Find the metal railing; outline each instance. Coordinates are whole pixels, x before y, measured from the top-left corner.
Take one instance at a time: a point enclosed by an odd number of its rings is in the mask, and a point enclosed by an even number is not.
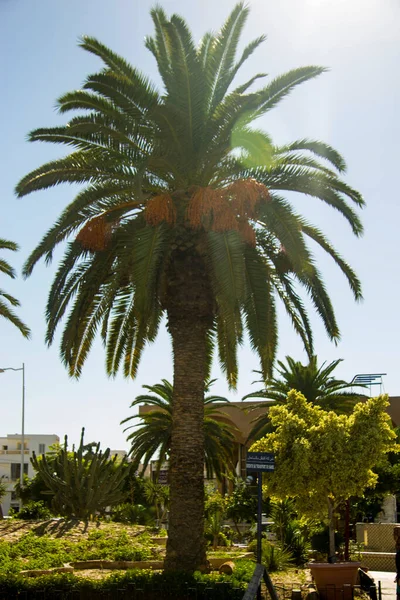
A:
[[[0,600],[121,600],[238,600],[242,600],[243,588],[235,587],[227,582],[204,583],[200,582],[192,582],[182,586],[180,591],[170,589],[169,585],[153,583],[124,583],[115,584],[110,584],[100,589],[88,589],[83,586],[79,589],[71,587],[67,589],[61,586],[57,589],[57,584],[47,587],[28,590],[11,591],[3,589],[0,585]]]
[[[270,578],[266,568],[260,564],[256,564],[253,576],[243,597],[242,600],[254,600],[254,598],[261,599],[261,584],[263,580],[268,592],[272,600],[279,600],[279,598],[272,582]]]
[[[316,589],[315,584],[295,583],[287,584],[277,583],[273,584],[266,568],[262,564],[257,564],[255,568],[253,576],[243,597],[242,600],[259,600],[263,597],[261,593],[261,587],[263,582],[269,597],[273,600],[312,600],[316,598],[323,600],[353,600],[358,598],[362,598],[362,592],[366,593],[371,600],[382,600],[382,590],[380,581],[375,585],[371,579],[367,578],[360,578],[360,585],[345,585],[337,587],[332,585]]]

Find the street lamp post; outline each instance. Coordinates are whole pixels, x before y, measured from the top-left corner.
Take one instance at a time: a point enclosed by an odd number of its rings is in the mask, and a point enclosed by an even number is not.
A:
[[[23,362],[21,368],[13,368],[9,367],[5,368],[0,368],[0,373],[11,370],[12,371],[22,371],[22,418],[21,447],[20,484],[22,488],[24,480],[24,469],[25,435],[25,366]]]

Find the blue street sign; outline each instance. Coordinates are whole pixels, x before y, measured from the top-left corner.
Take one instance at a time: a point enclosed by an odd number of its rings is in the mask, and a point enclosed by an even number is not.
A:
[[[274,454],[270,453],[262,452],[248,452],[246,459],[246,471],[254,471],[258,472],[263,471],[274,471],[275,467],[275,458]]]

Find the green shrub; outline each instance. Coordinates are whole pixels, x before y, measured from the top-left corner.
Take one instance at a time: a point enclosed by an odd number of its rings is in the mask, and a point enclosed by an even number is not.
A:
[[[215,513],[220,513],[223,517],[225,514],[227,503],[227,498],[221,495],[219,491],[214,490],[206,496],[204,508],[206,518]]]
[[[291,553],[288,550],[284,549],[277,545],[272,543],[265,539],[262,539],[262,563],[269,572],[282,571],[286,570],[293,565],[293,561]],[[249,551],[253,551],[256,557],[257,549],[257,540],[254,540],[248,545]]]
[[[144,591],[140,596],[142,600],[151,600],[178,599],[187,596],[188,592],[195,595],[200,600],[206,597],[208,588],[214,588],[213,596],[216,600],[229,598],[233,600],[240,600],[254,571],[254,563],[244,562],[238,566],[233,576],[221,575],[217,573],[206,575],[197,572],[193,574],[181,573],[162,573],[149,570],[133,570],[115,573],[103,580],[90,580],[68,574],[58,574],[31,579],[25,579],[20,576],[8,576],[0,575],[0,598],[11,598],[18,594],[41,592],[45,593],[46,600],[62,600],[70,596],[71,592],[78,592],[81,599],[96,597],[108,591],[114,592],[116,597],[118,589],[139,589]]]
[[[139,504],[123,503],[113,508],[111,519],[115,522],[130,524],[150,525],[155,519],[155,510],[151,508]]]
[[[297,520],[287,522],[284,534],[284,548],[290,552],[294,562],[297,566],[301,566],[308,562],[311,545],[306,534],[305,534]]]
[[[49,519],[53,516],[49,508],[45,505],[43,501],[29,501],[17,512],[15,516],[20,519],[25,520],[45,520]]]

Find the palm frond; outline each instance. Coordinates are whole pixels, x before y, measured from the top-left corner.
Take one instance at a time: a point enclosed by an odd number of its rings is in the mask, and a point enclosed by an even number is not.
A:
[[[0,317],[5,319],[11,323],[18,328],[22,335],[26,338],[30,338],[30,330],[12,310],[8,307],[6,303],[0,299]]]

